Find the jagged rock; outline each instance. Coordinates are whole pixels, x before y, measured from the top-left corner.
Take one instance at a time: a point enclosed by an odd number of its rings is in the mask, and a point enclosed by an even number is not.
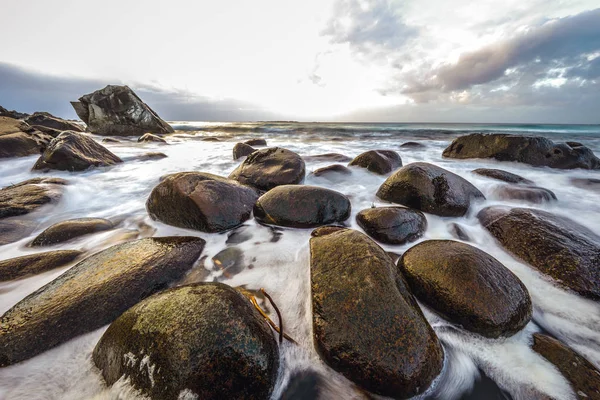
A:
[[[233,148],[233,159],[236,160],[242,157],[248,156],[256,151],[256,149],[255,149],[249,145],[244,143],[237,143]]]
[[[54,269],[62,267],[73,261],[83,253],[77,250],[59,250],[33,254],[0,261],[0,282],[22,278],[30,275],[34,275]]]
[[[0,189],[0,219],[27,214],[35,210],[44,205],[58,201],[62,195],[62,186],[67,183],[64,179],[56,178],[34,178]]]
[[[168,175],[152,191],[145,206],[152,218],[177,227],[194,229],[206,232],[222,232],[238,226],[251,217],[252,208],[258,197],[256,191],[233,180],[210,174],[197,172],[184,172]]]
[[[461,216],[465,215],[473,199],[485,199],[482,193],[465,179],[442,168],[434,165],[422,162],[415,162],[407,165],[398,170],[383,183],[377,192],[377,196],[383,200],[404,205],[411,208],[442,216]]]
[[[87,124],[89,131],[95,134],[109,136],[140,136],[147,132],[158,134],[174,133],[173,128],[164,121],[127,86],[108,85],[104,88],[83,96],[76,102],[71,102],[78,116]]]
[[[502,336],[510,336],[519,331],[531,320],[532,312],[531,300],[526,287],[511,271],[490,255],[477,248],[464,243],[447,240],[429,240],[420,243],[406,251],[398,263],[398,267],[408,283],[413,294],[421,301],[450,321],[459,324],[465,329],[478,333],[486,337],[495,338]]]
[[[36,291],[15,305],[0,318],[0,367],[11,365],[30,358],[80,335],[94,330],[111,322],[129,308],[146,297],[167,287],[169,283],[181,278],[199,257],[205,244],[204,240],[194,237],[163,237],[142,239],[114,246],[95,254],[80,262],[51,282]]]
[[[348,162],[352,160],[352,158],[348,156],[342,154],[336,153],[327,153],[325,154],[306,156],[301,157],[306,161],[313,161],[318,162],[322,161],[339,162]]]
[[[314,171],[312,175],[316,177],[322,177],[330,180],[338,178],[345,176],[353,174],[350,169],[340,164],[335,164],[326,167],[320,168]]]
[[[276,147],[258,150],[248,156],[229,176],[230,179],[236,180],[243,184],[249,185],[263,191],[267,191],[279,185],[296,184],[303,183],[305,176],[305,164],[301,157],[295,153],[286,149]]]
[[[533,186],[520,186],[502,185],[492,190],[492,197],[501,200],[515,200],[524,201],[537,204],[540,204],[557,200],[556,195],[551,191],[544,188]]]
[[[576,292],[585,297],[596,300],[600,298],[600,237],[585,227],[565,217],[554,215],[545,211],[526,208],[509,208],[497,206],[493,206],[482,209],[477,216],[480,222],[500,243],[508,251],[533,267],[556,280],[559,284]]]
[[[251,146],[267,146],[267,143],[265,139],[263,138],[255,138],[245,141],[244,144]]]
[[[497,169],[492,169],[480,168],[472,171],[473,173],[509,183],[519,183],[531,185],[535,183],[534,182],[515,174],[505,171]]]
[[[20,113],[14,110],[9,111],[5,108],[1,106],[0,107],[0,117],[6,117],[14,119],[23,119],[30,115],[25,113]]]
[[[45,170],[50,169],[72,171],[82,171],[91,167],[108,166],[123,162],[122,160],[90,137],[81,133],[70,131],[65,131],[51,142],[34,165],[33,170]]]
[[[156,135],[150,133],[146,133],[137,139],[138,142],[150,142],[167,143],[166,140]]]
[[[33,247],[40,246],[48,246],[64,242],[84,235],[109,230],[115,228],[112,222],[106,219],[98,218],[78,218],[59,222],[47,228],[34,239],[30,245]]]
[[[381,243],[392,244],[402,244],[413,241],[422,236],[427,228],[427,221],[424,215],[419,211],[403,207],[378,207],[362,210],[357,214],[356,219],[359,226],[370,236]]]
[[[475,133],[457,138],[443,152],[444,157],[460,159],[475,158],[493,158],[500,161],[515,161],[537,166],[545,166],[553,168],[568,169],[578,168],[589,169],[600,169],[600,161],[590,149],[578,143],[572,147],[568,143],[556,144],[548,139],[541,137],[512,135],[508,134],[487,134]]]
[[[55,138],[63,132],[63,130],[58,130],[56,129],[38,125],[32,125],[31,128],[43,133],[53,138]]]
[[[93,353],[93,360],[107,383],[111,385],[124,376],[130,379],[133,386],[152,399],[178,399],[183,391],[200,399],[268,399],[275,385],[279,363],[278,347],[268,324],[244,295],[227,285],[216,283],[199,283],[167,290],[150,297],[128,310],[111,324],[98,343]]]
[[[321,187],[302,185],[283,185],[272,189],[258,199],[254,207],[254,217],[262,223],[295,228],[311,228],[337,222],[342,222],[349,218],[351,210],[351,205],[349,199],[341,193]]]
[[[374,242],[365,235],[355,230],[344,229],[321,236],[315,236],[310,239],[311,262],[311,279],[314,341],[319,354],[328,365],[358,385],[376,394],[397,398],[408,398],[424,392],[442,369],[443,351],[436,335],[422,313],[388,255]]]
[[[351,166],[357,166],[365,168],[374,173],[383,175],[391,172],[397,168],[402,166],[402,161],[397,152],[389,150],[371,150],[361,154],[352,160],[348,165]]]
[[[33,126],[40,126],[50,128],[54,130],[61,131],[65,131],[69,130],[72,131],[83,132],[84,130],[79,124],[56,117],[46,112],[36,112],[25,119],[25,122]]]
[[[37,154],[44,150],[48,144],[52,140],[51,136],[34,129],[24,122],[16,119],[5,117],[0,117],[0,158],[16,157],[20,157]]]

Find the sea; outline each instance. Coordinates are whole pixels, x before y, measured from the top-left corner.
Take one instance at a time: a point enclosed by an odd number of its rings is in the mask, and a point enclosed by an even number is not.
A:
[[[458,219],[427,214],[428,229],[419,241],[404,245],[380,245],[387,251],[400,254],[420,241],[432,239],[453,239],[449,224],[458,223],[472,239],[471,244],[492,255],[519,277],[530,293],[534,309],[532,321],[520,332],[509,338],[488,339],[461,329],[421,304],[424,312],[446,351],[443,372],[419,399],[534,399],[546,396],[558,399],[576,399],[576,394],[555,367],[531,349],[533,332],[545,332],[563,341],[600,368],[600,303],[585,299],[560,287],[531,267],[508,254],[478,222],[475,216],[480,209],[492,205],[539,208],[575,220],[600,236],[600,191],[597,186],[578,186],[571,183],[573,178],[600,179],[600,171],[553,169],[487,159],[444,159],[441,152],[458,136],[474,132],[497,133],[543,136],[557,142],[574,141],[584,144],[600,156],[600,125],[464,124],[407,124],[265,122],[235,123],[176,121],[171,123],[177,132],[166,137],[168,144],[137,142],[137,138],[118,138],[120,143],[102,143],[126,162],[115,166],[78,172],[53,171],[47,174],[30,171],[37,156],[0,160],[0,188],[39,176],[61,177],[70,181],[60,202],[49,211],[35,214],[36,229],[30,237],[0,247],[0,260],[38,252],[26,245],[41,231],[58,221],[82,217],[101,217],[118,221],[117,229],[88,236],[56,246],[51,249],[83,249],[91,254],[126,240],[150,236],[189,235],[202,237],[207,243],[203,256],[185,278],[174,285],[199,281],[217,281],[253,289],[265,288],[281,310],[287,333],[297,341],[297,345],[287,342],[282,345],[279,376],[272,398],[277,399],[293,373],[309,369],[323,376],[326,383],[324,398],[339,399],[381,398],[366,394],[321,361],[313,346],[310,291],[309,248],[310,229],[272,229],[251,219],[236,231],[248,239],[243,241],[229,239],[232,233],[210,234],[173,227],[150,219],[144,204],[162,175],[184,171],[198,171],[227,176],[242,160],[233,160],[232,149],[235,143],[254,138],[265,138],[270,147],[283,147],[304,156],[337,153],[353,157],[368,150],[384,149],[398,151],[404,165],[414,162],[429,162],[458,174],[476,186],[488,198],[472,205],[467,215]],[[125,379],[107,389],[91,360],[91,353],[106,326],[16,365],[0,369],[0,399],[143,399]],[[345,223],[351,228],[360,230],[355,220],[356,214],[367,207],[387,205],[374,194],[386,178],[352,166],[352,175],[339,179],[312,176],[310,172],[334,163],[330,161],[306,161],[306,184],[325,187],[346,194],[352,202],[352,215]],[[504,183],[472,173],[475,168],[498,168],[520,175],[555,193],[558,201],[540,205],[496,198],[496,189]],[[23,279],[0,283],[0,313],[4,313],[22,299],[66,271],[67,267]],[[231,245],[243,250],[246,267],[236,274],[226,274],[213,265],[212,257]],[[163,152],[168,158],[142,161],[134,157],[149,152]],[[401,148],[408,141],[422,143],[421,148]]]

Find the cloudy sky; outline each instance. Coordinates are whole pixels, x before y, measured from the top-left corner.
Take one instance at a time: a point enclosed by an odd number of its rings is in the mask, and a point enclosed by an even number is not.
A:
[[[223,0],[219,1],[157,0],[104,0],[100,3],[75,0],[1,0],[0,106],[27,112],[46,110],[65,117],[76,117],[68,102],[110,83],[129,85],[167,120],[258,120],[271,119],[424,122],[511,122],[600,123],[600,4],[598,0],[402,0]]]

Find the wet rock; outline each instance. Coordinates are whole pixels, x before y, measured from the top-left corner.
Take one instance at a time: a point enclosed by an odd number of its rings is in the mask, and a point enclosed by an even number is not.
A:
[[[263,138],[255,138],[245,141],[244,144],[251,146],[267,146],[267,143],[265,139]]]
[[[511,271],[490,255],[477,248],[464,243],[447,240],[429,240],[420,243],[406,251],[398,263],[398,267],[406,279],[413,294],[420,300],[448,320],[460,325],[465,329],[492,338],[503,336],[510,336],[519,331],[531,320],[532,306],[529,294],[524,284]]]
[[[121,141],[120,140],[108,137],[102,139],[101,142],[106,143],[121,143]]]
[[[279,365],[278,347],[269,326],[247,299],[241,293],[226,285],[217,283],[200,283],[167,290],[148,298],[127,311],[112,324],[101,338],[93,352],[93,360],[110,386],[123,376],[129,377],[133,386],[152,399],[178,399],[184,390],[200,399],[268,399],[274,387]]]
[[[36,291],[15,305],[0,318],[0,367],[14,364],[32,357],[82,334],[92,331],[111,322],[129,308],[146,297],[167,287],[169,283],[181,278],[199,257],[205,244],[204,240],[194,237],[162,237],[142,239],[114,246],[95,254],[80,262],[51,282]]]
[[[240,225],[249,218],[258,195],[254,189],[240,184],[235,181],[211,174],[196,172],[184,172],[169,175],[162,180],[152,191],[146,203],[146,207],[150,216],[154,219],[177,227],[194,229],[206,232],[220,232],[228,230]]]
[[[220,138],[216,137],[204,137],[200,139],[200,141],[207,142],[220,142],[221,140]]]
[[[421,143],[417,142],[406,142],[399,146],[399,147],[403,149],[421,149],[427,147]]]
[[[281,396],[280,400],[306,400],[310,399],[313,400],[324,399],[323,394],[325,386],[325,381],[321,375],[314,371],[308,370],[296,371],[290,378],[288,383]]]
[[[244,143],[237,143],[233,148],[233,159],[236,160],[242,157],[248,156],[256,151],[257,150],[252,147]]]
[[[348,156],[342,154],[336,153],[327,153],[325,154],[306,156],[301,157],[306,161],[313,161],[318,162],[322,161],[339,162],[348,162],[352,160],[352,158]]]
[[[357,224],[370,236],[381,243],[392,244],[402,244],[413,241],[422,236],[427,228],[427,221],[424,215],[420,211],[402,207],[379,207],[366,209],[359,212],[356,217]]]
[[[505,171],[497,169],[492,169],[480,168],[472,171],[473,173],[509,183],[519,183],[531,185],[535,183],[534,182],[515,174]]]
[[[214,256],[212,258],[213,263],[216,270],[222,270],[226,277],[231,277],[243,271],[245,267],[244,260],[244,254],[242,250],[238,247],[229,247],[221,251]]]
[[[314,171],[312,175],[316,177],[322,177],[330,180],[334,179],[332,180],[353,174],[350,169],[340,164],[335,164],[326,167],[320,168]]]
[[[35,210],[44,205],[57,202],[62,197],[62,186],[66,184],[65,180],[58,178],[34,178],[0,189],[0,219],[27,214]]]
[[[505,134],[487,134],[475,133],[457,138],[443,152],[444,157],[460,159],[477,158],[493,158],[500,161],[515,161],[537,166],[545,166],[553,168],[568,169],[578,168],[589,169],[600,169],[600,161],[589,148],[581,145],[577,146],[570,146],[566,144],[556,144],[550,140],[542,137],[524,136]]]
[[[243,225],[229,233],[225,244],[239,244],[245,242],[249,240],[253,237],[252,233],[247,225]]]
[[[422,162],[415,162],[407,165],[398,170],[383,183],[377,192],[377,196],[383,200],[404,205],[408,207],[441,216],[452,216],[456,217],[465,215],[473,199],[486,199],[477,188],[461,177],[451,172],[437,166]]]
[[[165,154],[160,152],[148,152],[150,153],[145,153],[141,155],[134,158],[136,160],[141,161],[145,161],[156,160],[165,158],[169,157]]]
[[[451,235],[457,239],[464,241],[471,241],[470,237],[463,227],[459,224],[453,222],[453,223],[448,224],[448,229],[451,234]]]
[[[262,223],[295,228],[309,228],[344,221],[350,217],[351,205],[349,199],[341,193],[323,187],[300,185],[283,185],[270,190],[259,198],[254,207],[254,215],[257,220]]]
[[[10,111],[5,108],[1,106],[0,107],[0,117],[6,117],[14,119],[23,119],[30,115],[29,114],[23,113],[18,112],[14,110],[10,110]]]
[[[113,223],[107,219],[97,218],[78,218],[59,222],[49,227],[41,233],[31,242],[30,246],[34,247],[41,246],[47,246],[65,242],[78,237],[98,232],[109,230],[114,228]]]
[[[319,227],[315,229],[311,232],[311,237],[318,237],[323,236],[342,230],[347,229],[346,227],[342,226],[331,225],[329,226],[325,226]]]
[[[36,229],[37,223],[29,218],[13,217],[0,220],[0,246],[18,241],[28,236]]]
[[[45,134],[53,138],[55,138],[63,132],[63,130],[60,130],[48,127],[37,125],[32,125],[31,127],[36,130]]]
[[[164,121],[127,86],[108,85],[104,88],[83,96],[76,102],[71,102],[78,116],[87,124],[89,131],[95,134],[109,136],[140,136],[145,133],[164,134],[174,132],[173,128]]]
[[[372,150],[361,154],[352,160],[348,165],[351,166],[357,166],[365,168],[374,173],[383,175],[389,173],[403,165],[400,156],[395,151],[387,150]]]
[[[166,144],[167,143],[165,139],[164,139],[159,136],[150,133],[146,133],[137,139],[138,142],[153,142],[162,143]]]
[[[528,202],[536,204],[540,204],[557,200],[556,195],[550,190],[534,186],[516,186],[504,185],[494,189],[492,192],[493,197],[500,200],[516,200]]]
[[[355,230],[346,229],[310,238],[311,262],[311,277],[314,341],[319,354],[328,365],[355,383],[374,393],[395,398],[407,398],[426,391],[433,380],[441,370],[443,362],[443,352],[437,337],[413,298],[388,255],[374,242],[365,235]]]
[[[76,250],[59,250],[33,254],[0,261],[0,282],[5,281],[23,278],[32,275],[38,274],[65,266],[84,253]]]
[[[532,348],[555,366],[571,384],[574,391],[579,399],[586,400],[600,400],[600,371],[586,359],[559,341],[549,336],[539,333],[533,335],[533,344]]]
[[[67,131],[67,130],[80,132],[84,131],[83,127],[77,123],[69,121],[56,117],[49,113],[45,112],[35,112],[35,113],[26,118],[25,122],[33,126],[40,126],[50,128],[54,130],[61,131]]]
[[[301,157],[295,153],[286,149],[276,147],[258,150],[247,157],[229,176],[230,179],[236,180],[243,184],[249,185],[263,191],[267,191],[279,185],[298,184],[303,182],[305,177],[305,164]]]
[[[17,157],[39,154],[48,144],[52,140],[51,136],[38,131],[21,121],[12,118],[4,117],[0,117],[0,158]]]
[[[122,160],[90,137],[84,134],[71,131],[65,131],[56,138],[52,140],[35,164],[32,170],[46,170],[51,169],[55,170],[78,171],[82,171],[92,167],[108,166],[123,162]]]
[[[480,222],[500,243],[508,251],[541,272],[555,279],[559,284],[576,292],[585,297],[596,300],[600,299],[600,270],[598,266],[600,262],[600,237],[590,230],[570,219],[540,210],[525,208],[510,208],[494,206],[482,209],[477,216]]]
[[[574,186],[586,189],[593,190],[600,190],[600,179],[590,178],[571,178],[570,181]]]

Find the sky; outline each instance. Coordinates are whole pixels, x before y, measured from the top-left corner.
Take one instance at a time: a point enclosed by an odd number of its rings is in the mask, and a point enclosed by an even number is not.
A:
[[[48,111],[65,118],[77,117],[68,102],[110,84],[127,84],[166,120],[242,121],[276,119],[311,121],[600,123],[600,0],[400,0],[213,0],[104,0],[100,3],[75,0],[2,0],[0,33],[4,43],[0,52],[0,105],[23,112]]]

